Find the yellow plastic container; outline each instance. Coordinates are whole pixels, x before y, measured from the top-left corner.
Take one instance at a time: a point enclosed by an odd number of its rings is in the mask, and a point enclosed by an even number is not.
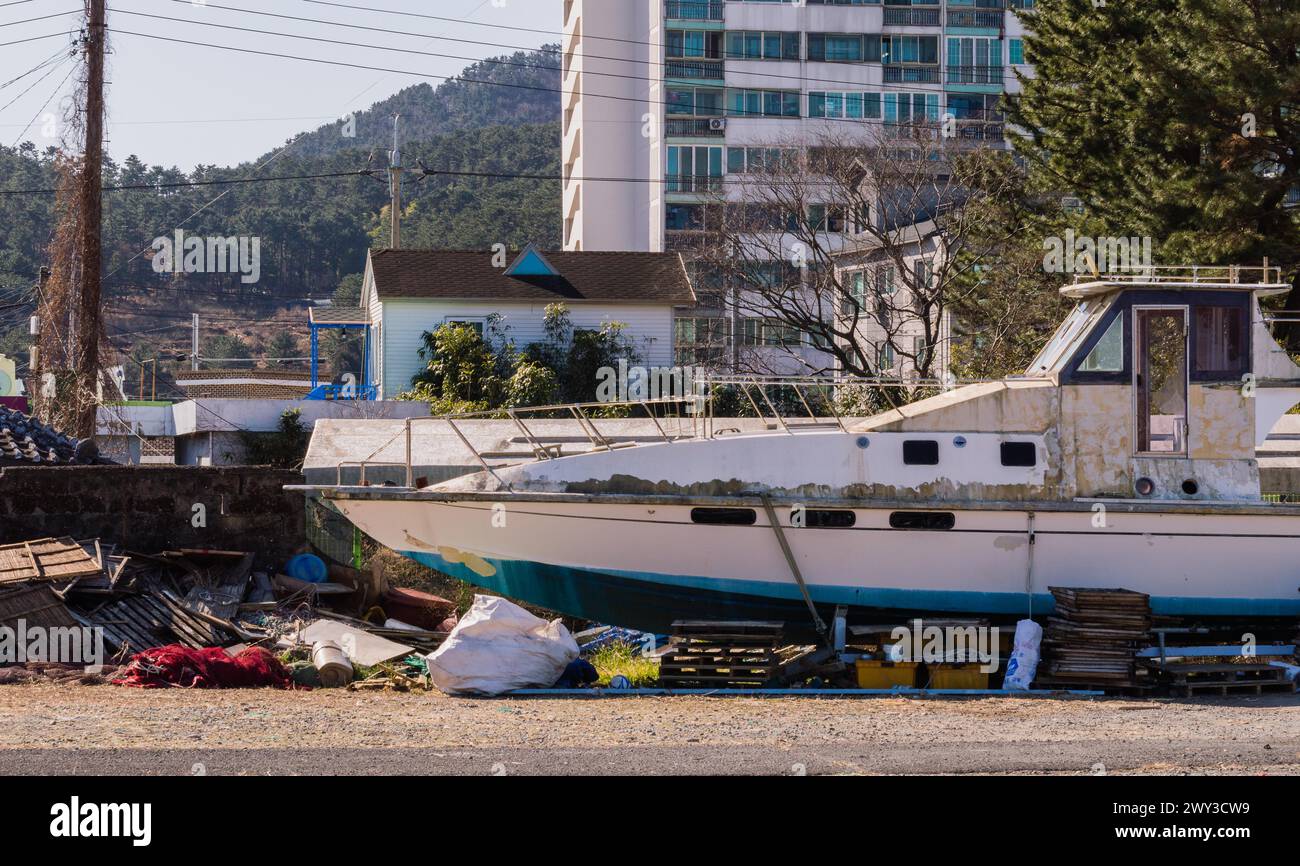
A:
[[[953,663],[949,664],[928,664],[930,679],[928,688],[937,689],[976,689],[985,690],[989,688],[989,674],[981,670],[979,664],[969,663],[964,664]]]
[[[888,661],[859,659],[855,664],[858,686],[865,689],[889,689],[897,687],[916,687],[918,662],[892,662]]]

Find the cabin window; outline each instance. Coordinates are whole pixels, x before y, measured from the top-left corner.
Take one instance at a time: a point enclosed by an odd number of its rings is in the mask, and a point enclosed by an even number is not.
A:
[[[1001,465],[1011,467],[1032,467],[1036,465],[1036,445],[1032,442],[1002,442],[1001,447]]]
[[[698,524],[721,525],[753,525],[756,521],[756,513],[753,509],[737,508],[693,508],[691,512],[691,521]]]
[[[939,461],[939,452],[937,440],[905,440],[903,444],[903,462],[908,465],[937,465]]]
[[[852,510],[842,509],[806,509],[803,513],[804,526],[811,528],[852,528],[856,522],[856,516]],[[792,511],[792,523],[797,519]]]
[[[955,514],[948,512],[892,512],[889,520],[891,528],[910,530],[951,530],[955,525]]]
[[[1195,372],[1221,374],[1234,380],[1246,371],[1244,345],[1243,310],[1235,306],[1197,306],[1195,313]]]
[[[1123,316],[1116,316],[1101,338],[1077,368],[1079,372],[1121,372],[1124,368],[1124,329]]]

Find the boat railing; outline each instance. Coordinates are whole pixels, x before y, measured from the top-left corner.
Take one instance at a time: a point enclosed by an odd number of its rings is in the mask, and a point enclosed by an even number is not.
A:
[[[1275,286],[1281,284],[1281,267],[1269,266],[1266,262],[1261,266],[1223,265],[1139,265],[1123,271],[1103,273],[1078,273],[1074,275],[1074,284],[1100,282],[1154,284],[1167,283],[1190,284]]]
[[[572,428],[565,434],[546,434],[537,428],[537,422],[563,420],[576,425],[581,434],[578,439],[595,451],[708,438],[741,431],[736,427],[719,427],[719,420],[753,416],[761,426],[791,434],[832,430],[848,432],[846,417],[836,406],[836,394],[847,388],[862,389],[865,397],[891,389],[892,399],[907,402],[928,390],[944,387],[938,380],[909,377],[854,378],[757,376],[705,373],[691,379],[683,394],[631,400],[565,403],[404,418],[402,429],[365,459],[338,463],[337,484],[343,486],[343,468],[358,468],[360,486],[369,486],[368,469],[379,467],[403,468],[406,488],[425,486],[416,478],[415,443],[418,428],[432,423],[445,425],[484,471],[509,488],[497,470],[522,462],[543,461],[566,456],[564,445],[573,442]],[[474,443],[468,421],[508,421],[518,434],[507,441],[522,444],[523,451],[494,451]],[[650,435],[618,435],[600,427],[606,421],[649,419],[655,431]],[[404,461],[375,459],[400,437],[404,438]]]

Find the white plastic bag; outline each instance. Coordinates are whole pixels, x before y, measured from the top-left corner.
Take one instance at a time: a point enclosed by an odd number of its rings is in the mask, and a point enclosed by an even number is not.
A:
[[[579,646],[559,619],[548,623],[505,599],[476,594],[473,605],[439,648],[426,657],[431,680],[437,688],[449,695],[494,695],[525,687],[552,687],[569,664],[580,656]]]
[[[1031,619],[1018,621],[1014,637],[1012,654],[1008,662],[1003,684],[1003,690],[1028,690],[1034,681],[1040,658],[1040,644],[1043,632],[1042,628]]]

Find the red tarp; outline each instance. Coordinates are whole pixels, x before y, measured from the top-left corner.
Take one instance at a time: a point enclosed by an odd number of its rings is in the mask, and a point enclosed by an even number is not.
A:
[[[250,688],[270,686],[288,688],[291,684],[291,674],[271,652],[259,647],[248,647],[232,658],[221,648],[193,649],[175,644],[144,651],[135,655],[113,682],[120,685],[148,688],[176,687],[193,688]]]

